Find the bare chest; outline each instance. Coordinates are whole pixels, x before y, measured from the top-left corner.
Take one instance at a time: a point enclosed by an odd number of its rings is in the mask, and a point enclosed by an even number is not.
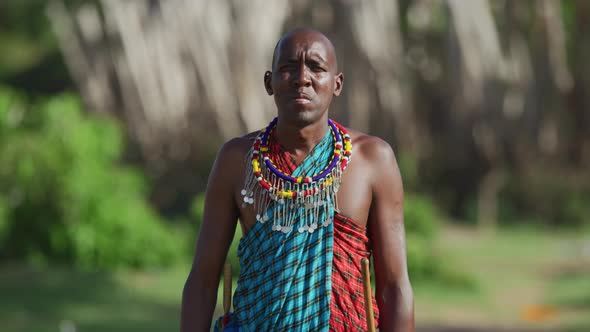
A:
[[[371,176],[368,172],[364,172],[360,162],[357,164],[354,159],[342,175],[342,183],[336,195],[336,208],[339,213],[350,218],[362,227],[366,227],[372,198],[371,189]],[[254,204],[248,204],[244,202],[241,192],[246,181],[245,172],[241,173],[241,185],[234,189],[234,199],[239,209],[239,216],[243,234],[246,234],[256,222],[256,217],[259,202],[254,201]]]

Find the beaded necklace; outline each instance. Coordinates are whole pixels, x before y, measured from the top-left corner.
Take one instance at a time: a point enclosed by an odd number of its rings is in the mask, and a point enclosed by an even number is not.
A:
[[[273,223],[272,230],[288,233],[293,229],[295,223],[299,223],[297,229],[301,233],[306,231],[313,233],[317,227],[320,214],[326,216],[320,226],[327,226],[333,217],[333,209],[337,207],[336,194],[340,186],[342,173],[350,161],[352,150],[351,138],[344,127],[328,118],[329,127],[333,145],[329,162],[325,168],[317,174],[294,176],[285,173],[277,167],[271,158],[269,143],[278,121],[276,117],[267,127],[259,132],[247,156],[248,163],[244,188],[240,191],[244,201],[242,206],[253,205],[255,201],[259,201],[256,219],[263,224],[273,216]],[[315,148],[327,148],[323,140]]]

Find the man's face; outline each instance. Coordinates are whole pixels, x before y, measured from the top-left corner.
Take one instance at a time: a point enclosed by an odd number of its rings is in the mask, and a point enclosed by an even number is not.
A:
[[[339,95],[342,87],[342,74],[336,74],[337,68],[336,59],[333,48],[327,39],[322,35],[313,31],[301,31],[288,36],[281,41],[276,50],[272,74],[265,77],[265,84],[268,92],[273,94],[280,118],[288,122],[303,126],[317,121],[326,114],[333,97]]]

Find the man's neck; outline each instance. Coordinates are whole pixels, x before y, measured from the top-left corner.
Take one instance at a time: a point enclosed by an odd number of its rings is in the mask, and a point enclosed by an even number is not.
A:
[[[301,127],[283,122],[279,120],[276,131],[276,136],[278,140],[284,148],[298,159],[307,155],[324,137],[329,129],[327,118],[322,117],[320,121]]]

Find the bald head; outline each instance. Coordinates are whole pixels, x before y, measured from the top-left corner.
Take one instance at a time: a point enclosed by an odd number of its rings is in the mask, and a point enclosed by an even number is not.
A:
[[[330,69],[337,73],[338,68],[336,55],[334,46],[330,40],[321,32],[310,28],[297,28],[290,31],[283,35],[277,43],[273,52],[272,69],[274,72],[277,61],[285,47],[290,47],[293,43],[297,44],[306,43],[310,45],[314,43],[318,43],[325,48],[326,62],[331,64]]]
[[[327,123],[327,112],[333,97],[341,95],[344,74],[338,72],[335,50],[333,45],[327,37],[319,31],[307,28],[300,28],[288,32],[277,43],[273,56],[272,71],[266,71],[264,75],[264,85],[268,94],[274,97],[278,112],[279,123],[289,123],[298,127],[302,127],[315,123]]]

